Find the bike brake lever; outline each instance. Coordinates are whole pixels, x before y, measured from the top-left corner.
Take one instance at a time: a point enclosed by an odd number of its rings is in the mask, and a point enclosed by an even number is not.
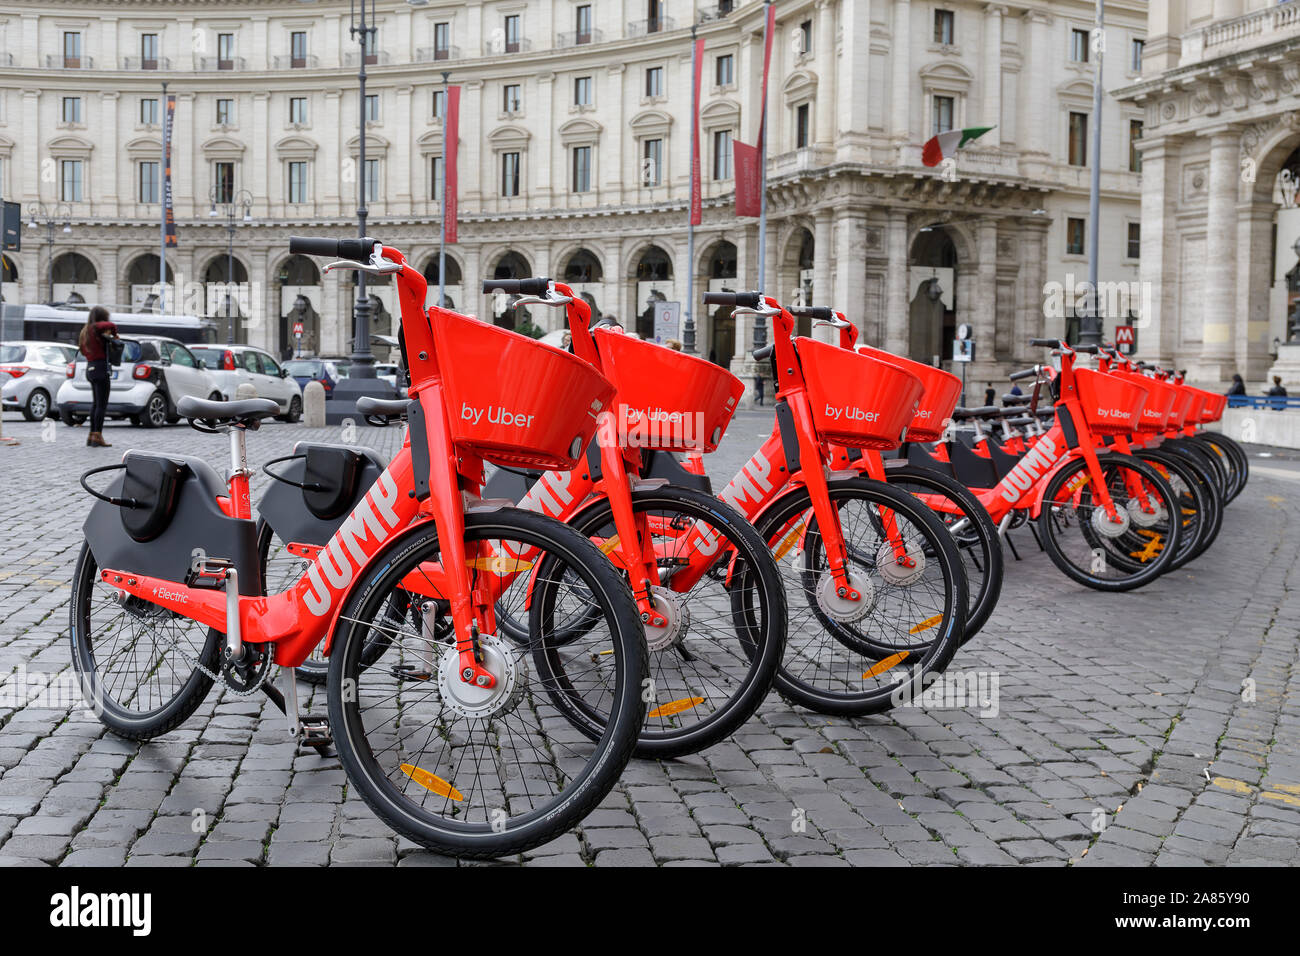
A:
[[[846,320],[836,319],[831,320],[821,319],[816,320],[812,323],[814,327],[825,326],[830,326],[837,329],[842,329],[850,327],[851,323]]]
[[[530,296],[522,296],[515,300],[514,305],[528,305],[533,304],[547,306],[561,306],[566,305],[572,302],[573,298],[568,296],[557,295],[553,297],[543,297],[528,295]]]

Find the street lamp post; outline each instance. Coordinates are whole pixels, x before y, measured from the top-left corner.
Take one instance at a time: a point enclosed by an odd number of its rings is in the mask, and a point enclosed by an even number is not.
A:
[[[243,190],[223,196],[219,185],[214,185],[209,192],[210,203],[209,218],[217,218],[219,214],[217,206],[221,206],[225,216],[225,227],[228,238],[227,271],[227,286],[225,292],[225,308],[227,323],[227,345],[235,344],[234,326],[231,308],[231,291],[234,285],[233,270],[233,239],[236,229],[237,213],[242,210],[242,221],[247,224],[252,222],[251,210],[253,203],[253,195],[247,190]]]
[[[375,24],[375,0],[360,0],[357,10],[357,0],[353,0],[349,31],[359,46],[359,140],[358,201],[357,215],[359,227],[358,236],[364,238],[366,234],[367,207],[366,152],[366,57],[374,45],[377,28]],[[364,272],[356,272],[356,298],[354,304],[354,337],[349,378],[375,379],[374,359],[370,346],[370,306],[366,291],[366,277]],[[369,23],[367,19],[367,5],[369,5]]]
[[[1102,319],[1100,313],[1100,298],[1098,294],[1099,264],[1101,135],[1103,100],[1103,58],[1105,45],[1104,28],[1104,0],[1096,0],[1094,28],[1091,45],[1096,60],[1094,82],[1094,98],[1092,127],[1089,226],[1089,281],[1090,299],[1089,306],[1080,322],[1079,345],[1098,345],[1102,340]]]
[[[38,202],[28,208],[28,227],[35,229],[44,224],[46,231],[48,299],[49,304],[53,304],[53,249],[55,228],[61,220],[63,234],[71,234],[70,220],[73,212],[71,205],[65,202],[54,203],[48,206],[42,202]]]

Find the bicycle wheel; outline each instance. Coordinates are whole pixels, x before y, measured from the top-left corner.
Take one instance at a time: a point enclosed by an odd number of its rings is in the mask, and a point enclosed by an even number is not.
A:
[[[846,479],[828,484],[830,504],[837,509],[848,555],[850,580],[864,598],[852,604],[838,598],[807,488],[799,485],[779,497],[760,518],[758,530],[777,560],[786,590],[789,619],[785,654],[774,685],[787,699],[818,712],[849,716],[876,713],[919,698],[926,682],[946,667],[963,638],[967,609],[967,587],[956,543],[942,522],[914,497],[887,484],[864,479]],[[891,515],[911,567],[899,566],[881,514]]]
[[[1179,548],[1170,564],[1170,569],[1178,568],[1200,555],[1217,533],[1217,527],[1221,513],[1220,500],[1209,479],[1192,460],[1173,453],[1163,453],[1152,450],[1136,450],[1134,456],[1152,465],[1169,484],[1177,500],[1182,528]]]
[[[666,627],[645,626],[650,656],[649,712],[637,742],[637,756],[664,758],[694,753],[727,738],[748,720],[769,691],[782,655],[786,632],[786,599],[776,564],[760,536],[738,511],[709,494],[673,486],[632,493],[633,512],[647,520],[661,583],[654,591],[653,602],[669,621]],[[608,551],[616,535],[609,498],[600,498],[570,521],[570,526]],[[691,583],[686,580],[692,562],[707,561],[706,554],[715,556],[708,571]]]
[[[412,580],[426,579],[441,554],[432,522],[413,527],[385,548],[352,590],[341,611],[330,662],[328,689],[330,724],[338,754],[350,780],[372,810],[398,832],[425,847],[460,857],[486,858],[521,852],[550,840],[579,822],[612,788],[631,755],[646,709],[641,697],[647,669],[644,635],[631,595],[609,560],[581,535],[547,517],[512,508],[466,515],[465,542],[473,549],[483,542],[495,557],[477,558],[489,567],[471,571],[475,589],[497,583],[496,560],[508,560],[517,572],[499,603],[529,622],[528,647],[494,634],[479,634],[479,650],[498,683],[487,690],[460,681],[454,633],[437,625],[446,608],[403,589]],[[599,626],[558,648],[552,648],[553,622],[590,603],[600,608]],[[559,710],[572,707],[575,698],[600,716],[601,731],[594,741],[576,732]],[[399,592],[425,607],[420,627],[392,625],[385,611]],[[376,629],[383,631],[390,646],[384,660],[367,667],[361,659]],[[532,661],[551,650],[551,672],[543,676]]]
[[[1038,521],[1042,543],[1052,561],[1070,578],[1100,591],[1126,591],[1147,584],[1168,569],[1179,549],[1182,527],[1169,516],[1179,514],[1173,490],[1150,464],[1126,455],[1103,453],[1098,456],[1107,490],[1118,507],[1118,521],[1111,521],[1095,499],[1091,473],[1083,457],[1072,458],[1056,471],[1047,484]],[[1128,494],[1130,480],[1141,485],[1146,499]]]
[[[1191,438],[1194,443],[1207,447],[1212,456],[1224,463],[1229,470],[1233,482],[1225,494],[1225,504],[1236,498],[1244,488],[1249,478],[1249,460],[1245,449],[1237,442],[1221,432],[1202,431]]]
[[[909,465],[895,466],[891,463],[886,468],[886,477],[890,486],[916,496],[930,507],[945,525],[957,544],[968,585],[968,614],[963,643],[970,640],[984,625],[996,606],[1000,595],[1004,569],[1003,554],[996,527],[985,508],[970,490],[953,478],[934,471]]]
[[[218,666],[218,650],[223,634],[135,596],[119,599],[118,590],[101,581],[89,544],[83,544],[74,572],[69,631],[73,666],[84,696],[100,720],[118,735],[135,740],[151,739],[173,729],[194,713],[213,685]]]

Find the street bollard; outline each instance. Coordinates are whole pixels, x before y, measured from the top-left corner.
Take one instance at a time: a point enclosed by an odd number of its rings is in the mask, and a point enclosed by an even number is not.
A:
[[[309,428],[322,428],[326,426],[325,393],[323,385],[318,381],[311,381],[303,388],[303,421],[305,426]]]
[[[257,392],[255,386],[251,383],[241,383],[237,388],[235,396],[235,400],[241,400],[255,398],[257,397]]]

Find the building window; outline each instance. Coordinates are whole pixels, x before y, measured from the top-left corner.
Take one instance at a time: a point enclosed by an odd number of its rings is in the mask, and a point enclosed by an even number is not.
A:
[[[216,125],[221,126],[228,126],[234,124],[234,100],[229,98],[218,98],[216,101]]]
[[[520,29],[521,19],[518,14],[505,16],[504,21],[504,31],[505,53],[512,53],[519,52],[521,43],[521,36]]]
[[[140,101],[140,122],[142,125],[149,126],[157,125],[159,121],[159,100],[156,98],[142,98]]]
[[[367,94],[365,98],[365,117],[367,122],[376,123],[380,121],[380,98],[378,94]]]
[[[579,146],[572,149],[572,192],[577,193],[584,193],[590,191],[591,185],[591,146]]]
[[[1129,123],[1129,170],[1140,173],[1142,169],[1142,157],[1138,146],[1143,134],[1143,120],[1131,119]]]
[[[219,33],[217,37],[217,57],[219,70],[234,70],[234,47],[235,35],[231,33]]]
[[[61,160],[60,165],[60,200],[67,202],[80,202],[83,198],[83,160]]]
[[[663,96],[663,67],[652,67],[645,70],[645,96],[651,98]]]
[[[367,158],[365,163],[364,176],[364,197],[366,202],[374,202],[380,199],[380,160],[373,158]]]
[[[290,97],[289,102],[289,120],[290,124],[301,125],[306,125],[308,121],[307,116],[307,97]]]
[[[1084,218],[1068,217],[1066,224],[1067,239],[1066,246],[1066,253],[1070,255],[1085,255],[1085,222]]]
[[[795,148],[804,148],[810,145],[810,127],[811,115],[810,104],[805,103],[798,106],[795,111]]]
[[[520,152],[507,152],[502,154],[502,172],[501,195],[505,197],[517,197],[520,193]]]
[[[592,77],[588,76],[576,77],[574,81],[574,106],[588,106],[592,105]]]
[[[799,24],[799,53],[806,55],[812,54],[813,49],[813,29],[811,20],[805,20]]]
[[[307,202],[308,188],[308,163],[304,161],[293,161],[288,164],[288,203],[298,204]]]
[[[955,15],[953,11],[941,9],[935,9],[934,14],[934,42],[943,45],[950,45],[954,43],[954,37]]]
[[[1069,123],[1068,163],[1073,166],[1083,167],[1087,165],[1087,149],[1088,115],[1080,112],[1069,112]]]
[[[157,33],[146,33],[141,35],[141,69],[154,70],[158,69],[158,58],[159,38]]]
[[[1140,258],[1140,223],[1127,223],[1127,234],[1126,257],[1132,260],[1136,260]]]
[[[663,4],[662,0],[647,0],[647,33],[656,33],[663,29]]]
[[[1081,29],[1072,29],[1071,38],[1070,57],[1073,62],[1084,63],[1089,62],[1089,51],[1090,35],[1089,31]]]
[[[592,9],[590,5],[584,4],[575,8],[575,43],[580,44],[590,43],[592,38]]]
[[[307,64],[307,33],[303,31],[292,31],[290,37],[290,64],[291,68],[305,68]]]
[[[663,158],[663,140],[658,138],[645,140],[643,145],[642,184],[648,187],[653,187],[661,185],[663,180],[662,162]]]
[[[81,68],[81,32],[63,32],[63,64],[65,68]]]
[[[368,65],[376,64],[378,60],[377,28],[373,28],[367,33],[363,42],[363,46],[364,62]]]
[[[159,192],[160,184],[159,169],[160,165],[159,161],[140,161],[138,171],[138,199],[139,203],[153,204],[159,202]]]
[[[431,176],[429,194],[432,200],[437,201],[441,199],[442,193],[441,183],[442,181],[442,157],[438,156],[431,157],[430,170]]]
[[[434,90],[432,93],[432,114],[434,118],[440,120],[445,117],[445,90]]]
[[[434,23],[434,60],[450,59],[450,22],[445,22]]]
[[[713,179],[720,181],[729,180],[733,178],[732,166],[733,158],[732,133],[730,130],[720,130],[713,133],[712,141],[713,147]]]
[[[82,101],[80,97],[65,97],[62,98],[62,122],[67,123],[78,124],[82,122]]]
[[[521,109],[521,88],[519,84],[505,84],[503,88],[502,108],[505,113],[518,113]]]
[[[715,61],[715,85],[722,87],[731,86],[734,81],[734,57],[730,54],[718,56]]]
[[[954,119],[954,110],[955,102],[953,97],[935,95],[933,99],[932,110],[932,135],[936,135],[953,129]]]
[[[233,162],[224,161],[213,164],[215,202],[228,204],[234,202],[235,186],[235,166]]]
[[[1144,50],[1144,39],[1133,39],[1131,42],[1131,54],[1130,71],[1134,73],[1140,73],[1142,70],[1142,61]]]

